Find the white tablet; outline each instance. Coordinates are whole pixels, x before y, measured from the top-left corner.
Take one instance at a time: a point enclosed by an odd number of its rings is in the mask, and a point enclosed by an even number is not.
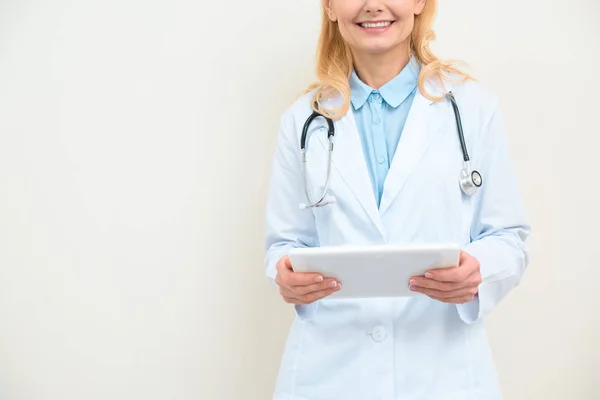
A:
[[[363,298],[413,296],[420,294],[409,290],[409,279],[414,276],[423,276],[427,270],[457,266],[459,261],[460,247],[456,244],[432,244],[430,245],[409,245],[405,246],[393,245],[350,245],[326,247],[302,248],[294,248],[288,253],[294,272],[306,272],[319,273],[328,278],[335,278],[342,284],[342,288],[327,298]]]

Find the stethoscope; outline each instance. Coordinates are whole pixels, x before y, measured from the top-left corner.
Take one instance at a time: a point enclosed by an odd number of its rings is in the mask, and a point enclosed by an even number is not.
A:
[[[336,202],[336,198],[327,195],[330,178],[335,131],[332,119],[324,116],[316,111],[314,111],[307,119],[304,125],[301,138],[301,148],[303,175],[303,179],[305,195],[308,203],[299,204],[301,209],[306,209],[314,207],[322,207]],[[316,117],[324,117],[328,126],[328,131],[327,135],[329,143],[327,170],[325,185],[323,192],[317,201],[313,202],[308,186],[307,180],[306,159],[306,140],[308,131],[311,124]],[[446,95],[451,101],[454,111],[460,143],[463,155],[463,166],[459,176],[459,184],[463,192],[470,196],[474,195],[483,182],[481,174],[477,171],[470,168],[470,160],[465,142],[459,110],[454,96],[451,91]]]

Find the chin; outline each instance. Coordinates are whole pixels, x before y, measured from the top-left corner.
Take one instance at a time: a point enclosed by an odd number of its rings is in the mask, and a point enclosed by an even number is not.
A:
[[[370,44],[372,45],[364,46],[362,47],[361,51],[366,54],[377,55],[385,54],[385,53],[397,51],[400,47],[396,44],[397,45],[383,44]]]

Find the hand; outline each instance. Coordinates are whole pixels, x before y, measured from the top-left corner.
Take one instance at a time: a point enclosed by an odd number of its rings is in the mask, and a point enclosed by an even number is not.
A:
[[[330,295],[341,288],[341,284],[334,279],[326,279],[319,274],[313,273],[299,273],[292,270],[291,262],[288,256],[283,256],[276,265],[277,273],[275,281],[280,287],[280,294],[286,302],[294,304],[309,304]]]
[[[427,295],[431,298],[442,302],[460,304],[466,303],[474,299],[482,280],[479,261],[468,253],[461,251],[459,263],[459,267],[432,270],[427,272],[424,277],[412,277],[409,284],[411,290]]]

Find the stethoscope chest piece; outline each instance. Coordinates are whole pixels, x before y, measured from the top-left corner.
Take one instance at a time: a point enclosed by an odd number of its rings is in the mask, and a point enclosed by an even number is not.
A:
[[[475,194],[477,190],[482,184],[482,177],[480,173],[475,170],[471,170],[467,163],[465,163],[466,165],[461,171],[459,180],[461,189],[467,194],[471,196]]]

